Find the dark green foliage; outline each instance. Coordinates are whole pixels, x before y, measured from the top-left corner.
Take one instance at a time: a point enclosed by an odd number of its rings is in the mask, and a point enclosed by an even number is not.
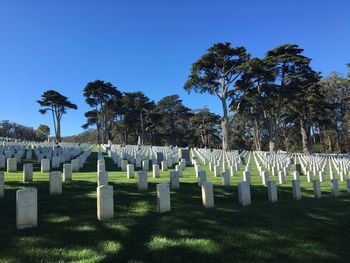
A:
[[[61,122],[62,116],[66,113],[68,109],[72,109],[77,110],[77,105],[70,102],[68,98],[65,96],[56,91],[52,90],[48,90],[41,95],[41,100],[37,100],[37,101],[42,108],[38,110],[41,114],[45,114],[49,111],[52,113],[54,125],[56,139],[59,143],[61,140]]]

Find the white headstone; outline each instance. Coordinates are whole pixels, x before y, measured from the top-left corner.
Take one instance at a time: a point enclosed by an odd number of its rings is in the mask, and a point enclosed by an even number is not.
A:
[[[62,179],[61,172],[57,171],[53,171],[55,172],[50,172],[49,177],[49,191],[51,195],[57,194],[61,194],[62,192]]]
[[[167,171],[168,169],[168,165],[167,161],[162,161],[161,164],[162,171]]]
[[[213,208],[214,206],[214,199],[213,188],[213,184],[209,182],[204,182],[201,187],[202,193],[202,202],[204,207],[207,208]]]
[[[33,178],[33,164],[31,163],[26,163],[28,164],[23,164],[23,182],[32,182]]]
[[[16,195],[16,223],[17,229],[29,228],[38,226],[37,225],[37,189],[35,188],[24,188],[26,189],[17,190]]]
[[[326,178],[325,177],[325,172],[321,171],[319,171],[319,181],[322,182],[320,183],[325,182]]]
[[[138,174],[138,187],[139,191],[147,191],[148,189],[148,181],[147,172],[142,170],[143,171],[138,171],[137,176]]]
[[[121,159],[121,170],[125,172],[127,171],[127,167],[128,161],[123,159],[122,161]]]
[[[44,173],[50,172],[50,159],[42,159],[41,162],[41,172]]]
[[[206,182],[206,175],[205,171],[200,171],[202,172],[199,172],[198,176],[197,180],[198,178],[198,185],[201,186]]]
[[[314,197],[318,199],[322,197],[321,196],[320,181],[316,179],[314,180],[313,181],[313,185]]]
[[[80,169],[80,163],[79,159],[72,159],[71,162],[72,168],[72,172],[78,172]]]
[[[339,195],[339,190],[338,181],[337,179],[334,179],[330,180],[331,191],[333,196],[336,197],[340,196]]]
[[[97,162],[97,172],[102,172],[106,171],[105,166],[105,160],[103,159],[99,159]]]
[[[170,187],[172,190],[176,190],[180,188],[179,177],[179,173],[176,171],[171,171],[170,174]]]
[[[299,172],[298,171],[294,171],[293,174],[293,179],[295,180],[299,180],[300,176],[299,177]]]
[[[236,171],[235,166],[230,166],[230,174],[232,177],[236,175]]]
[[[63,164],[63,180],[66,181],[71,181],[72,179],[72,165],[70,164]]]
[[[149,171],[149,159],[146,159],[142,161],[142,167],[144,171]]]
[[[108,185],[108,172],[106,171],[102,171],[104,172],[98,172],[97,175],[97,185],[100,186],[104,185]]]
[[[171,210],[170,191],[170,189],[169,184],[158,184],[156,185],[157,197],[157,211],[160,213],[167,212]]]
[[[240,181],[242,182],[238,182],[238,189],[239,203],[244,206],[252,205],[251,204],[250,186],[250,183],[247,181]]]
[[[127,178],[129,179],[134,178],[134,165],[132,164],[128,164],[127,167]]]
[[[243,174],[243,181],[247,182],[249,185],[251,182],[251,173],[248,171],[244,171]]]
[[[262,177],[262,181],[263,185],[267,186],[269,178],[267,171],[262,171],[261,175]]]
[[[160,175],[159,170],[159,165],[158,164],[154,164],[152,165],[153,173],[153,178],[159,178]]]
[[[7,172],[17,172],[17,159],[15,158],[8,158],[7,161]]]
[[[175,169],[179,174],[180,177],[183,177],[182,169],[183,171],[183,169],[181,165],[177,165],[176,164]]]
[[[300,182],[300,180],[292,180],[293,194],[293,198],[296,200],[300,200],[301,198]]]
[[[114,216],[114,209],[113,186],[109,185],[102,185],[97,187],[97,216],[98,220],[105,220],[112,219]]]
[[[276,184],[275,181],[271,180],[269,180],[267,185],[268,187],[268,198],[271,203],[274,203],[278,201],[278,197]]]
[[[219,165],[215,165],[214,168],[214,175],[215,177],[219,177],[219,176],[221,172],[220,166]]]
[[[223,186],[228,187],[232,186],[231,185],[230,181],[230,177],[228,173],[229,172],[222,172],[222,178]]]

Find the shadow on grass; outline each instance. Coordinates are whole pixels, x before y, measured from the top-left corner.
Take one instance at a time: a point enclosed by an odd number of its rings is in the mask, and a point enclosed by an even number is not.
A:
[[[349,198],[343,195],[339,198],[324,197],[318,201],[308,196],[299,201],[293,200],[291,187],[278,187],[279,200],[278,204],[269,204],[267,196],[267,187],[252,185],[252,207],[241,207],[238,203],[237,186],[226,188],[222,186],[214,186],[216,209],[204,209],[201,204],[201,190],[196,183],[182,183],[179,191],[171,191],[172,211],[164,214],[156,213],[156,202],[155,183],[149,183],[149,191],[145,193],[138,192],[135,180],[117,183],[112,182],[115,192],[115,219],[100,223],[96,217],[96,182],[80,180],[64,183],[62,195],[50,196],[48,192],[48,182],[40,181],[27,184],[38,188],[38,200],[39,224],[37,228],[18,231],[15,225],[15,190],[24,186],[20,182],[8,182],[4,200],[0,199],[1,214],[0,221],[0,260],[10,259],[19,262],[95,261],[106,262],[257,262],[275,261],[292,262],[298,261],[346,262],[350,238],[350,232],[347,226],[350,219]],[[82,172],[96,172],[97,154],[93,152]],[[106,168],[111,171],[111,159],[106,157]],[[306,190],[310,195],[313,191]]]

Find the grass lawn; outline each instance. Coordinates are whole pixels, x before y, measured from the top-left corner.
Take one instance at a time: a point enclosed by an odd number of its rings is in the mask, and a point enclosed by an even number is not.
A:
[[[254,163],[252,173],[252,206],[242,208],[238,203],[237,183],[242,177],[242,168],[235,177],[231,177],[232,188],[223,188],[221,178],[215,178],[212,172],[207,171],[207,180],[214,183],[215,209],[204,209],[201,203],[201,191],[197,184],[193,167],[189,167],[184,171],[179,191],[171,192],[172,212],[159,215],[156,211],[156,184],[169,181],[169,172],[161,172],[161,178],[154,179],[149,171],[149,190],[146,194],[137,191],[136,179],[126,179],[126,172],[116,171],[111,159],[106,157],[106,162],[110,184],[114,186],[115,219],[100,223],[96,216],[96,172],[97,152],[93,153],[80,173],[73,173],[73,182],[63,182],[63,194],[58,196],[49,196],[48,174],[42,174],[36,164],[33,183],[22,183],[22,173],[5,173],[5,197],[0,200],[0,262],[68,262],[72,261],[89,262],[101,261],[126,262],[299,262],[349,262],[350,240],[350,197],[346,192],[345,183],[339,182],[341,197],[333,198],[330,194],[329,181],[321,184],[323,197],[319,201],[313,198],[312,184],[307,183],[305,175],[301,177],[302,200],[296,201],[292,198],[291,176],[287,176],[287,185],[278,186],[278,204],[269,204],[267,196],[267,188],[262,185]],[[38,188],[38,228],[16,230],[16,209],[15,196],[18,189],[32,186]]]

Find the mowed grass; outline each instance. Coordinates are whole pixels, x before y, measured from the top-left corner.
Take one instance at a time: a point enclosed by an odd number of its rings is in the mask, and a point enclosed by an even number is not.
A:
[[[287,185],[278,186],[278,204],[270,204],[267,197],[267,187],[263,186],[254,163],[252,169],[252,205],[244,208],[238,204],[237,182],[241,180],[243,167],[231,181],[232,187],[226,188],[222,186],[221,178],[217,178],[206,168],[208,181],[214,182],[215,209],[204,209],[201,203],[201,191],[197,183],[193,167],[188,167],[184,172],[179,191],[171,192],[172,212],[159,215],[156,211],[156,183],[169,182],[169,171],[161,173],[161,178],[154,179],[149,171],[149,191],[145,193],[137,192],[137,179],[126,179],[126,172],[117,171],[110,158],[106,158],[110,184],[114,186],[115,219],[104,222],[98,221],[96,217],[96,169],[97,155],[95,151],[88,160],[82,172],[73,174],[73,182],[63,182],[63,194],[58,196],[49,196],[48,174],[35,172],[33,183],[22,183],[22,173],[5,173],[5,197],[0,200],[0,262],[7,262],[135,262],[332,262],[348,262],[350,243],[350,200],[346,190],[345,183],[339,182],[341,193],[340,198],[333,198],[330,193],[329,180],[321,185],[323,196],[319,201],[313,198],[312,184],[306,183],[306,178],[302,175],[302,200],[296,201],[292,198],[291,176],[287,176]],[[25,187],[36,187],[38,191],[38,228],[16,230],[16,190]]]

